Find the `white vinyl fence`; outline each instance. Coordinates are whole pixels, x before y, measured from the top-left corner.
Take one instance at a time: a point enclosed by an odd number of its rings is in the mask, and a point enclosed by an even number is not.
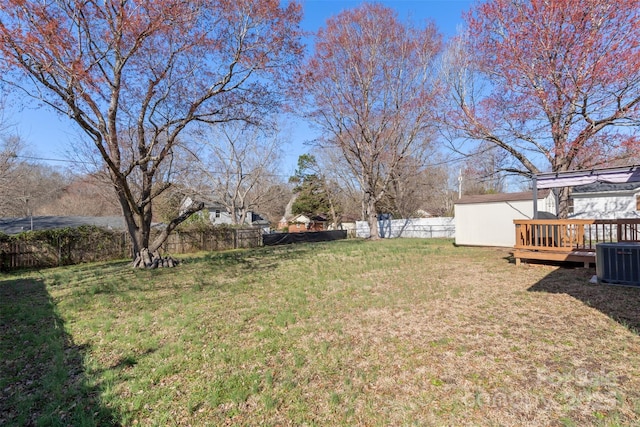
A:
[[[437,218],[422,218],[408,219],[386,220],[379,220],[378,222],[380,237],[385,238],[395,238],[399,237],[410,238],[455,238],[455,222],[453,217],[439,217]],[[370,237],[370,230],[367,221],[356,221],[356,237],[366,238]]]

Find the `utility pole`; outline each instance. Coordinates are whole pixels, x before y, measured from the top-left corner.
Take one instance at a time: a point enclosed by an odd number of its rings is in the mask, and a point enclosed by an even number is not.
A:
[[[29,198],[27,197],[25,197],[21,199],[24,201],[26,209],[26,216],[29,217],[30,221],[30,231],[33,231],[33,217],[32,212],[29,206]]]
[[[32,212],[28,204],[29,200],[27,197],[25,200],[25,202],[27,206],[27,215],[29,216],[30,220],[30,231],[33,231],[33,217]]]

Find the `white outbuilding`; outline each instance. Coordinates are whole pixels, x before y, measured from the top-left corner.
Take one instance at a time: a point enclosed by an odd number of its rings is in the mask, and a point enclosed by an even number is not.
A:
[[[462,196],[455,204],[455,241],[457,245],[511,247],[515,246],[515,227],[513,221],[517,219],[534,219],[533,191],[525,192]],[[538,200],[537,202],[538,218],[556,218],[557,210],[557,202],[554,193],[549,189],[537,191]]]

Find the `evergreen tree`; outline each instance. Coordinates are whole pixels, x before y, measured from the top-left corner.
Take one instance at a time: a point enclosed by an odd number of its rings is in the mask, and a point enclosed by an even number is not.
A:
[[[336,207],[331,194],[330,187],[324,175],[320,173],[318,164],[314,156],[310,154],[302,154],[298,160],[298,167],[290,180],[295,186],[293,190],[297,197],[292,207],[292,213],[297,215],[302,214],[309,216],[330,215],[335,223],[340,209]]]

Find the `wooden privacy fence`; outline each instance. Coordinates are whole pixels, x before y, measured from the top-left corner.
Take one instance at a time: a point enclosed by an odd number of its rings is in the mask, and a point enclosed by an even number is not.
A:
[[[49,230],[34,233],[30,232],[0,241],[0,269],[5,271],[23,268],[42,268],[82,263],[126,258],[130,256],[131,250],[127,236],[123,233],[111,232],[92,227],[84,227],[79,229]]]
[[[567,220],[514,220],[516,236],[514,250],[514,257],[518,265],[521,259],[532,259],[558,261],[572,261],[583,262],[587,265],[595,261],[596,243],[627,242],[640,242],[640,219],[615,219],[611,220],[603,219],[569,219]]]
[[[177,231],[171,234],[162,247],[165,252],[176,254],[181,253],[191,253],[201,251],[217,251],[244,248],[251,248],[261,246],[262,242],[262,228],[243,228],[241,229],[220,227],[212,229],[193,231]]]
[[[0,270],[7,271],[24,268],[42,268],[90,262],[132,258],[132,246],[128,234],[123,232],[112,232],[91,227],[92,231],[73,232],[77,229],[68,229],[63,233],[56,233],[57,230],[40,231],[35,233],[29,232],[0,241]],[[258,228],[244,229],[222,228],[193,231],[180,231],[172,233],[162,248],[163,252],[174,254],[191,253],[201,251],[213,251],[257,247],[262,245],[262,230]]]

